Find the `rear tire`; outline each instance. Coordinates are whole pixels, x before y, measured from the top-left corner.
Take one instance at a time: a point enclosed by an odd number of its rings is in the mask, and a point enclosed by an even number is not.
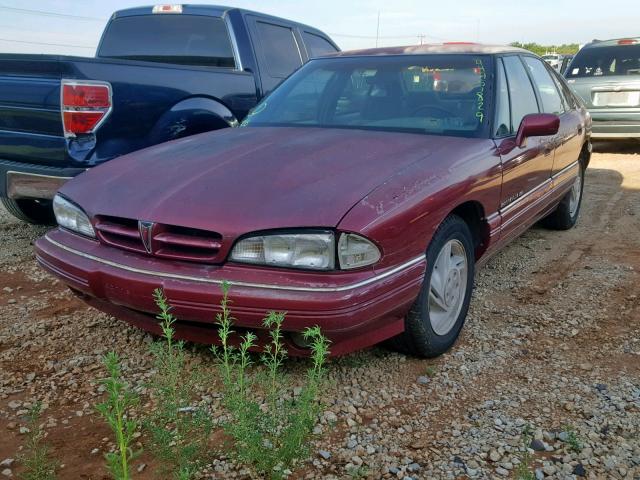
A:
[[[571,189],[562,199],[555,210],[541,221],[542,225],[553,230],[569,230],[575,225],[579,216],[584,187],[584,169],[581,161],[579,164],[579,173],[574,182]]]
[[[0,198],[2,203],[5,208],[11,215],[20,220],[31,224],[40,225],[51,225],[55,224],[55,218],[52,207],[51,201],[47,200],[23,199],[18,199]]]
[[[449,350],[456,340],[463,326],[469,307],[474,280],[475,266],[474,250],[471,232],[466,222],[456,215],[450,215],[443,222],[435,233],[426,253],[427,265],[424,281],[418,298],[405,318],[405,332],[390,340],[392,347],[408,354],[425,357],[436,357]]]

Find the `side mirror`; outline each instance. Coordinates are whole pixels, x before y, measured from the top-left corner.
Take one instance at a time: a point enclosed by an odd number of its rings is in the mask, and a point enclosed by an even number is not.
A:
[[[535,114],[529,114],[523,117],[516,136],[516,144],[518,147],[522,147],[528,137],[555,135],[559,129],[560,120],[557,115],[544,113],[537,113]]]

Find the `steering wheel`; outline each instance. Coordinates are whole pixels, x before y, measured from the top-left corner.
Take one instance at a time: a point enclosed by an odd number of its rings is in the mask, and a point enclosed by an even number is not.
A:
[[[437,114],[432,116],[436,118],[441,118],[454,117],[455,115],[451,112],[443,108],[437,106],[431,105],[422,105],[413,111],[411,115],[413,117],[417,116],[422,112],[431,111]]]

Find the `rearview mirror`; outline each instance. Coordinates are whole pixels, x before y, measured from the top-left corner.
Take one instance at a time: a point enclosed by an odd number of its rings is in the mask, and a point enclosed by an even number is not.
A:
[[[530,137],[554,135],[557,134],[559,128],[560,120],[557,115],[544,113],[537,113],[535,114],[529,114],[523,117],[516,136],[516,146],[521,147],[524,145],[526,138]]]

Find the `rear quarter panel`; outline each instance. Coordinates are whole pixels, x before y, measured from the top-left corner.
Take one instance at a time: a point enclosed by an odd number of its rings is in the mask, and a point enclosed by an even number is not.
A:
[[[144,62],[97,59],[89,59],[75,64],[76,78],[108,81],[113,87],[113,112],[97,132],[96,148],[88,162],[92,165],[129,152],[143,148],[159,141],[171,140],[176,137],[159,138],[154,129],[162,117],[179,103],[192,98],[202,98],[219,103],[234,114],[238,119],[242,119],[257,101],[255,82],[252,74],[228,69],[180,66]],[[175,118],[176,124],[187,119],[189,108],[183,108]]]

